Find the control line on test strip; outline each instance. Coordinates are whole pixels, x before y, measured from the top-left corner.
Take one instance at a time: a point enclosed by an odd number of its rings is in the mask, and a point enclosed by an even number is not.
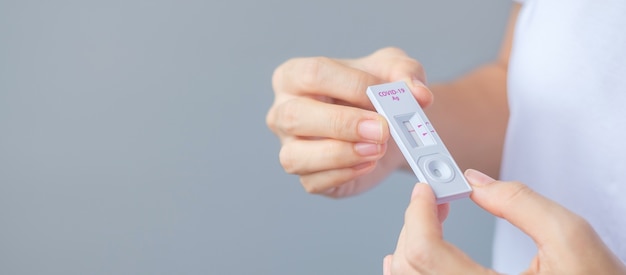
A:
[[[423,111],[404,82],[394,82],[367,87],[367,95],[379,114],[384,116],[388,122],[391,135],[415,174],[420,181],[429,183],[437,198],[437,203],[444,203],[453,200],[468,197],[472,190],[452,157]]]

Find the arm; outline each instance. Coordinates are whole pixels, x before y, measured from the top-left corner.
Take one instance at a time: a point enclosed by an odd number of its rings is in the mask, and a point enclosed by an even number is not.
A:
[[[497,59],[450,83],[434,85],[430,87],[434,95],[434,103],[425,111],[434,124],[443,140],[462,170],[471,167],[481,170],[494,177],[498,177],[506,127],[508,120],[508,106],[506,92],[506,82],[508,63],[515,24],[521,5],[516,3],[511,12],[507,29],[500,53]],[[404,169],[408,169],[408,165],[405,165]]]
[[[497,174],[508,112],[506,100],[506,73],[513,23],[510,23],[502,52],[497,60],[451,83],[431,86],[436,94],[436,102],[432,108],[427,108],[433,100],[433,95],[428,87],[424,86],[425,75],[421,64],[396,48],[386,48],[359,59],[344,60],[321,57],[291,59],[279,66],[274,72],[273,83],[275,98],[266,118],[267,125],[279,138],[282,144],[279,159],[285,171],[300,176],[300,181],[307,192],[334,197],[343,197],[360,193],[376,185],[390,173],[407,165],[398,148],[390,138],[388,126],[384,118],[375,112],[365,93],[368,86],[386,82],[405,81],[418,101],[436,124],[437,129],[462,168],[470,166],[486,170],[493,175]],[[515,22],[519,5],[513,9],[511,22]]]

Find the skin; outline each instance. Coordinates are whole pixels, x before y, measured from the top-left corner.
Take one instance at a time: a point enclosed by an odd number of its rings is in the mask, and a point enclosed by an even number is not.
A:
[[[368,86],[393,81],[405,81],[437,129],[440,135],[462,169],[472,167],[482,170],[493,176],[498,175],[508,115],[508,108],[506,96],[506,73],[515,19],[520,8],[517,4],[513,9],[509,26],[501,51],[497,59],[450,83],[425,86],[426,79],[423,66],[398,48],[384,48],[366,57],[355,59],[333,59],[325,57],[297,58],[286,61],[275,70],[273,77],[275,99],[266,117],[267,126],[279,137],[282,144],[279,159],[286,172],[298,175],[306,192],[334,197],[343,197],[358,194],[374,186],[393,171],[400,169],[408,170],[408,165],[390,137],[388,126],[384,118],[376,113],[364,92]],[[369,129],[369,135],[364,135],[364,129]],[[434,93],[437,99],[433,105]]]
[[[394,80],[405,80],[422,106],[430,105],[432,98],[430,90],[423,84],[425,77],[421,65],[415,60],[409,57],[401,50],[394,48],[387,48],[378,51],[369,56],[354,60],[338,60],[322,57],[293,59],[286,62],[276,69],[273,79],[273,84],[275,91],[275,100],[267,115],[267,125],[280,138],[282,145],[279,156],[281,164],[288,173],[299,175],[302,184],[308,192],[335,197],[342,197],[362,192],[377,184],[390,173],[402,167],[405,163],[397,147],[390,138],[388,126],[384,118],[375,112],[364,92],[368,86]],[[368,128],[369,135],[363,135]]]
[[[506,93],[506,77],[514,29],[520,4],[513,7],[501,51],[495,60],[452,82],[427,86],[424,70],[420,63],[398,48],[384,48],[366,57],[355,59],[333,59],[325,57],[297,58],[289,60],[278,67],[273,76],[275,99],[266,117],[267,126],[278,136],[282,145],[279,155],[280,162],[286,172],[298,175],[306,192],[337,198],[354,195],[370,189],[391,173],[399,169],[409,170],[408,165],[390,136],[388,126],[384,118],[375,112],[365,93],[367,86],[394,81],[405,81],[462,169],[472,167],[486,172],[466,175],[475,189],[471,198],[479,205],[494,215],[506,219],[521,229],[535,240],[539,251],[526,273],[567,274],[617,274],[626,273],[623,265],[605,246],[587,222],[558,205],[533,192],[522,184],[497,182],[490,178],[498,175],[509,111]],[[474,262],[456,248],[442,239],[441,225],[449,210],[448,204],[436,206],[432,192],[426,185],[418,185],[406,213],[405,222],[395,254],[384,259],[384,274],[496,274]]]
[[[464,173],[474,190],[470,198],[478,205],[495,216],[502,218],[519,228],[533,239],[539,250],[524,274],[626,274],[626,266],[607,248],[593,229],[584,219],[552,201],[534,192],[522,183],[497,181],[478,171],[469,169]],[[384,275],[405,274],[498,274],[497,272],[479,265],[457,248],[443,240],[441,226],[442,209],[436,205],[435,197],[430,187],[425,184],[417,184],[413,191],[410,203],[405,213],[405,223],[401,231],[396,249],[393,255],[388,255],[383,261],[383,271]]]

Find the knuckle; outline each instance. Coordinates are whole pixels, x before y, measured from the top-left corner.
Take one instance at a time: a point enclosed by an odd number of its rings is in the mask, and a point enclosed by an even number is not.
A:
[[[274,71],[272,75],[272,86],[274,90],[275,95],[282,85],[281,85],[284,81],[284,72],[286,67],[290,64],[294,62],[293,59],[285,62],[277,67]]]
[[[564,239],[578,239],[595,234],[595,231],[589,222],[585,219],[578,215],[572,213],[571,217],[569,218],[569,222],[561,229]]]
[[[344,164],[348,160],[351,158],[351,153],[347,152],[342,144],[338,142],[328,142],[324,147],[323,151],[327,159],[325,160],[331,165],[339,166]]]
[[[391,274],[410,274],[407,269],[408,269],[404,263],[405,262],[397,261],[393,261],[391,264]],[[394,257],[396,257],[395,254]]]
[[[335,136],[339,138],[350,140],[355,139],[354,135],[357,133],[358,121],[354,119],[352,115],[347,112],[341,111],[336,111],[330,116],[329,125],[330,129]]]
[[[339,199],[344,197],[346,196],[345,192],[346,193],[344,188],[340,188],[334,187],[330,189],[325,191],[324,192],[324,196],[334,199]]]
[[[508,195],[506,196],[504,201],[505,201],[507,206],[515,205],[519,200],[526,198],[531,194],[534,192],[528,187],[524,184],[520,182],[511,182],[512,186],[510,191]]]
[[[323,193],[323,189],[321,188],[319,184],[305,177],[301,177],[300,180],[302,185],[307,193],[314,194],[321,194]]]
[[[413,245],[405,247],[405,252],[406,256],[410,261],[414,265],[418,267],[429,269],[428,267],[433,266],[433,262],[434,260],[430,251],[434,251],[429,248],[430,244],[427,242],[419,245]]]
[[[403,62],[405,64],[403,65],[413,69],[415,72],[416,73],[423,76],[425,73],[423,65],[417,60],[409,57],[406,57]]]
[[[288,146],[282,146],[279,153],[279,160],[281,165],[285,171],[286,172],[290,174],[294,174],[297,171],[294,158],[292,153]]]
[[[270,108],[266,115],[265,120],[267,127],[273,131],[274,132],[276,132],[277,128],[276,118],[275,111],[276,110],[274,106]]]
[[[379,50],[374,54],[376,54],[388,56],[392,56],[401,55],[405,56],[407,55],[405,51],[400,48],[391,46],[390,47],[386,47]]]
[[[406,78],[408,73],[411,77],[416,78],[423,82],[426,82],[426,74],[423,65],[417,60],[409,56],[401,49],[393,47],[388,47],[375,52],[372,56],[383,68],[381,77],[386,78],[384,79],[395,81]]]
[[[413,77],[417,77],[420,81],[425,82],[426,80],[425,71],[421,63],[415,59],[408,57],[398,57],[393,63],[394,68],[390,70],[390,75],[386,77],[388,77],[391,79],[399,79],[404,78],[406,74],[410,74]]]
[[[354,180],[352,172],[347,169],[338,169],[340,170],[327,171],[300,176],[300,181],[306,192],[325,196],[331,198],[342,198],[354,193],[355,180]]]
[[[305,58],[299,60],[296,66],[298,73],[301,77],[300,76],[299,82],[300,86],[305,90],[316,90],[319,86],[319,82],[324,68],[328,63],[332,62],[330,58],[324,57],[313,57],[309,58]]]
[[[515,209],[517,205],[520,205],[521,201],[528,198],[534,191],[528,187],[524,183],[513,181],[515,182],[510,182],[511,186],[507,193],[503,194],[502,201],[502,208],[501,213],[504,219],[508,219],[511,214],[511,209]]]
[[[366,98],[365,96],[365,92],[370,85],[374,84],[372,75],[369,74],[361,71],[362,72],[358,72],[354,78],[352,83],[352,87],[351,91],[353,92],[352,96],[356,99]]]
[[[296,99],[292,99],[283,103],[275,109],[274,113],[272,116],[272,126],[286,133],[293,133],[300,125],[298,117],[298,113],[301,106],[300,102]]]

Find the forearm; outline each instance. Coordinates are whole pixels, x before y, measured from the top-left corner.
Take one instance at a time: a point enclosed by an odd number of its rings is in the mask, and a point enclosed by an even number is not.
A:
[[[498,177],[506,127],[508,119],[508,107],[506,95],[506,65],[495,62],[494,63],[483,66],[452,82],[443,84],[437,84],[430,87],[434,94],[434,103],[425,110],[439,134],[461,169],[473,168],[481,170],[494,177]]]
[[[481,170],[494,177],[498,177],[499,173],[502,151],[508,118],[508,108],[506,88],[506,66],[495,62],[479,68],[451,83],[446,84],[434,85],[431,88],[435,96],[435,101],[426,111],[444,142],[459,165],[461,169],[474,168]]]
[[[503,145],[509,115],[506,88],[507,70],[515,26],[521,5],[516,3],[512,8],[507,28],[499,55],[493,62],[478,68],[453,82],[433,85],[430,88],[434,95],[434,103],[425,110],[443,140],[461,169],[472,168],[481,170],[495,178],[499,176]],[[410,170],[407,164],[403,169]]]

